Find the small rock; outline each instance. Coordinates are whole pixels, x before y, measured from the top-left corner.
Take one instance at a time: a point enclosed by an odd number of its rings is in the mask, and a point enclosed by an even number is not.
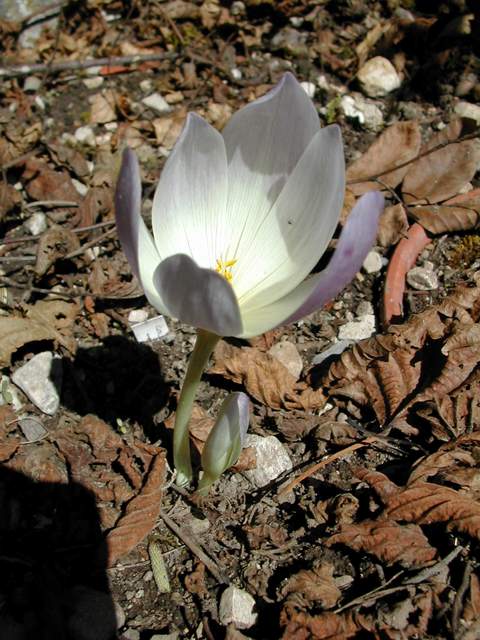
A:
[[[280,30],[271,40],[271,46],[273,50],[281,50],[293,56],[299,56],[308,55],[309,51],[306,42],[307,37],[305,33],[302,33],[291,27],[287,26]]]
[[[376,250],[371,250],[367,255],[363,263],[363,268],[367,273],[371,274],[379,272],[382,268],[382,257]]]
[[[269,354],[275,358],[282,364],[297,381],[303,369],[303,363],[301,358],[295,345],[291,342],[284,340],[273,345],[268,351]]]
[[[46,215],[42,212],[35,212],[25,221],[23,225],[31,234],[35,236],[40,234],[44,232],[47,228],[47,219]]]
[[[153,82],[149,79],[145,79],[140,82],[140,88],[142,92],[147,93],[151,91],[153,87]]]
[[[239,16],[244,15],[246,11],[246,7],[244,2],[241,0],[235,0],[232,4],[230,8],[230,11],[233,16]]]
[[[92,128],[87,125],[80,127],[76,129],[74,136],[76,141],[88,145],[86,146],[95,147],[96,143],[95,135]]]
[[[88,89],[93,90],[98,88],[103,84],[104,80],[103,76],[96,76],[92,77],[83,79],[83,83]]]
[[[208,518],[198,518],[192,515],[186,522],[186,524],[195,538],[201,537],[204,534],[210,529],[210,523]]]
[[[245,629],[249,628],[255,624],[257,618],[257,614],[253,612],[255,601],[253,597],[245,591],[232,585],[227,588],[223,593],[221,597],[219,609],[219,618],[222,625],[226,626],[231,623],[238,629]]]
[[[32,416],[25,416],[18,421],[18,425],[27,441],[32,443],[43,438],[46,435],[47,431],[36,417]]]
[[[0,378],[0,405],[10,404],[17,412],[23,407],[24,403],[17,389],[11,382],[8,376],[2,375]]]
[[[84,196],[86,195],[89,189],[87,185],[86,185],[82,182],[74,178],[71,179],[71,180],[76,190],[79,194],[79,195]]]
[[[142,103],[149,108],[158,113],[163,115],[171,112],[172,109],[165,99],[158,93],[154,93],[142,99]]]
[[[234,66],[231,70],[231,74],[234,80],[239,80],[241,79],[243,75],[241,70],[239,68],[235,67]]]
[[[23,88],[25,92],[30,92],[34,93],[38,91],[41,87],[42,83],[41,79],[35,76],[29,76],[25,79],[24,83],[24,87]]]
[[[417,290],[425,290],[425,291],[438,289],[439,283],[437,274],[431,269],[423,267],[414,267],[407,273],[406,280],[411,287]]]
[[[60,358],[54,356],[53,352],[42,352],[32,357],[29,361],[14,372],[12,376],[12,380],[25,394],[34,405],[48,415],[54,415],[58,409],[60,401],[58,389],[61,385],[62,371]]]
[[[140,632],[134,629],[133,629],[128,628],[130,629],[128,629],[122,633],[122,638],[125,640],[140,640]]]
[[[332,356],[339,355],[344,351],[352,344],[352,340],[339,340],[326,349],[313,357],[312,364],[317,366]]]
[[[133,309],[128,315],[128,322],[133,324],[141,322],[145,322],[148,318],[148,312],[144,309]]]
[[[34,102],[35,104],[40,110],[45,111],[45,106],[46,108],[45,102],[41,96],[37,95],[38,96],[35,96]]]
[[[179,638],[179,633],[178,631],[167,634],[155,634],[150,637],[150,640],[178,640]]]
[[[381,56],[377,56],[367,61],[359,70],[357,74],[357,78],[365,94],[370,97],[382,97],[399,88],[401,84],[401,80],[395,68],[390,61]]]
[[[349,340],[356,341],[368,338],[375,332],[375,315],[365,315],[356,320],[348,322],[340,327],[338,335],[340,340]]]
[[[480,106],[475,104],[464,101],[460,101],[454,106],[454,111],[458,116],[468,118],[475,121],[478,127],[480,124]]]
[[[362,300],[358,305],[356,311],[356,313],[357,317],[361,317],[367,315],[374,315],[374,311],[373,306],[371,302],[366,300]]]
[[[367,129],[374,131],[378,131],[382,129],[384,124],[383,114],[377,105],[367,100],[361,94],[353,93],[352,94],[343,96],[340,101],[340,108],[346,118],[356,120]]]
[[[245,475],[251,483],[258,487],[264,487],[283,473],[292,469],[292,463],[286,449],[280,441],[274,436],[263,437],[253,434],[248,434],[246,438],[245,447],[253,447],[255,450],[257,468],[245,471]]]
[[[300,85],[311,99],[313,99],[315,95],[316,87],[314,83],[312,82],[301,82]]]

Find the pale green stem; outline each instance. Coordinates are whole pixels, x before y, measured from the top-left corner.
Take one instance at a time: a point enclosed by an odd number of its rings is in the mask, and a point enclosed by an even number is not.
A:
[[[220,337],[209,332],[199,329],[194,349],[191,355],[187,371],[181,391],[177,407],[174,430],[174,465],[177,471],[176,482],[179,486],[187,485],[192,479],[192,472],[189,437],[189,423],[196,393],[203,373],[208,363],[209,358]]]

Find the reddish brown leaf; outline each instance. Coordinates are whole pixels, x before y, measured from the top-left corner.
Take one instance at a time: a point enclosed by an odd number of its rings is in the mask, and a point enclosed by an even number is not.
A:
[[[311,570],[303,570],[291,577],[281,591],[281,595],[285,597],[290,594],[295,595],[295,601],[297,604],[299,595],[307,603],[317,603],[326,609],[330,609],[336,605],[341,596],[341,592],[336,585],[333,576],[333,566],[324,562]]]
[[[326,542],[327,547],[337,544],[343,544],[355,550],[370,553],[383,562],[390,564],[397,563],[407,568],[422,566],[434,559],[436,555],[436,551],[429,543],[419,526],[415,525],[402,525],[389,521],[371,521],[367,520],[359,524],[352,524],[342,528],[340,532],[330,537]]]
[[[146,537],[153,529],[159,516],[166,468],[164,452],[160,452],[154,457],[149,469],[146,480],[139,494],[128,503],[124,514],[118,521],[114,529],[108,533],[106,540],[108,551],[108,565],[112,567],[120,557],[130,551]]]
[[[361,616],[361,623],[353,613],[338,614],[326,612],[316,616],[312,616],[306,613],[298,612],[288,605],[281,611],[280,622],[284,629],[282,640],[347,640],[354,637],[363,629],[372,630],[374,624],[368,625],[366,616]]]
[[[380,178],[383,183],[395,188],[401,181],[409,169],[409,165],[399,169],[393,170],[398,166],[415,158],[418,154],[421,142],[421,135],[418,123],[414,121],[394,123],[382,133],[362,156],[348,167],[347,172],[348,185],[355,195],[361,195],[367,191],[381,188],[378,182],[362,181],[371,176],[382,174]]]
[[[402,195],[406,203],[431,204],[437,203],[457,195],[474,176],[480,161],[480,145],[478,140],[468,140],[459,143],[454,142],[462,135],[462,120],[455,120],[443,130],[434,135],[421,151],[429,150],[442,143],[448,142],[447,145],[415,161],[409,168],[402,185]]]
[[[37,257],[35,267],[35,271],[38,276],[44,275],[53,264],[59,259],[63,258],[69,253],[76,250],[80,247],[80,243],[76,234],[69,229],[60,226],[50,227],[50,229],[42,234],[38,243],[37,252]]]
[[[398,204],[386,208],[382,214],[380,220],[377,239],[379,244],[384,247],[389,247],[395,244],[404,237],[405,237],[409,227],[405,209],[402,204]]]

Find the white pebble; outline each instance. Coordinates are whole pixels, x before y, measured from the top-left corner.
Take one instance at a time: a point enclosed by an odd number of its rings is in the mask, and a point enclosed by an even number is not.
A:
[[[315,95],[316,87],[314,83],[312,82],[304,81],[306,82],[301,82],[300,85],[311,99],[313,99],[314,95]]]
[[[365,94],[370,97],[382,97],[399,88],[401,84],[401,80],[395,68],[389,60],[381,56],[377,56],[367,61],[360,69],[357,74],[357,78]]]
[[[290,341],[285,340],[275,344],[269,349],[268,353],[280,362],[297,381],[303,369],[303,364],[302,359],[298,352],[297,347]]]
[[[35,212],[22,224],[31,234],[35,236],[40,234],[44,232],[47,228],[47,219],[46,215],[42,212]]]
[[[264,487],[283,473],[292,469],[292,464],[288,452],[281,442],[274,436],[263,437],[253,434],[248,434],[246,438],[245,447],[253,447],[256,455],[256,468],[243,472],[248,480],[257,487]]]
[[[104,80],[105,79],[101,76],[94,76],[96,77],[84,78],[83,83],[88,89],[93,90],[98,88],[103,84]]]
[[[61,385],[62,372],[61,367],[61,359],[57,357],[51,352],[42,352],[32,357],[29,361],[14,372],[12,376],[12,380],[25,394],[33,404],[43,412],[49,415],[54,415],[58,409],[60,401],[58,389]]]
[[[257,614],[253,612],[255,601],[253,597],[245,591],[232,585],[227,588],[223,593],[221,597],[219,609],[219,618],[222,625],[226,626],[231,623],[238,629],[246,629],[252,627],[255,623],[257,618]]]
[[[375,332],[375,315],[365,315],[356,320],[350,321],[339,328],[338,338],[341,340],[351,340],[356,341],[368,338]]]
[[[74,136],[76,141],[87,145],[88,146],[95,147],[96,145],[95,135],[92,128],[86,125],[76,129]]]
[[[425,291],[438,289],[439,284],[437,275],[433,270],[423,267],[414,267],[407,273],[406,280],[411,287],[417,290],[425,290]]]
[[[379,272],[382,268],[382,257],[377,251],[371,250],[367,255],[365,259],[363,264],[363,268],[367,273],[371,274]]]
[[[170,113],[172,109],[165,99],[158,93],[154,93],[141,100],[144,105],[160,114],[165,114]]]

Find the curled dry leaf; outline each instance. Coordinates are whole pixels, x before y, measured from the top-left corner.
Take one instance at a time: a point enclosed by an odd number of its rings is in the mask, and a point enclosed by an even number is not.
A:
[[[406,568],[419,567],[424,565],[434,559],[436,555],[436,549],[432,547],[418,525],[401,525],[393,521],[374,521],[366,520],[359,524],[351,524],[342,528],[340,532],[330,537],[326,542],[327,547],[337,544],[343,544],[356,551],[367,552],[389,565],[397,563]]]
[[[323,563],[310,570],[304,570],[300,571],[289,579],[280,592],[283,597],[293,594],[297,605],[299,601],[299,595],[306,605],[313,603],[321,605],[324,609],[330,609],[336,605],[341,596],[341,592],[337,586],[333,577],[333,566],[327,563]]]
[[[130,551],[146,537],[153,529],[159,516],[166,469],[165,454],[160,451],[153,459],[149,468],[145,483],[138,494],[127,504],[124,515],[120,517],[114,528],[108,533],[106,540],[108,551],[108,565],[112,567],[120,557]]]
[[[50,169],[46,163],[36,160],[31,160],[26,163],[25,172],[25,177],[35,176],[26,186],[26,191],[31,198],[38,201],[65,201],[79,203],[81,198],[73,183],[67,171],[57,171]]]
[[[297,383],[294,377],[277,359],[255,347],[245,347],[241,348],[230,345],[223,341],[221,341],[215,351],[215,363],[209,373],[221,375],[238,384],[242,384],[250,395],[258,401],[274,409],[286,408],[291,409],[299,408],[304,409],[320,408],[324,405],[325,399],[322,390],[316,391],[303,383]]]
[[[405,209],[403,205],[401,203],[387,207],[381,215],[379,225],[377,239],[378,244],[383,247],[390,247],[406,236],[409,226]]]
[[[314,616],[298,611],[287,604],[283,609],[280,616],[280,623],[284,629],[282,640],[347,640],[354,637],[363,630],[371,631],[373,627],[373,621],[370,621],[368,617],[353,613],[338,614],[327,612]]]
[[[431,205],[410,207],[409,212],[425,229],[434,234],[471,230],[479,227],[480,217],[480,190],[478,189],[451,199],[439,205]]]
[[[80,243],[76,234],[69,229],[60,226],[50,227],[50,229],[42,234],[38,243],[35,267],[35,271],[38,276],[43,276],[57,260],[63,258],[71,252],[76,250],[80,247]]]
[[[476,139],[466,140],[462,142],[454,142],[464,134],[464,126],[461,118],[451,122],[446,128],[435,134],[423,148],[422,152],[432,149],[440,144],[447,143],[445,146],[415,161],[409,168],[402,185],[402,194],[404,201],[408,204],[434,204],[455,196],[469,183],[475,174],[480,161],[480,141]]]
[[[361,157],[350,165],[347,170],[347,180],[349,188],[354,194],[358,196],[374,189],[378,190],[381,185],[377,182],[363,181],[367,178],[381,174],[380,179],[384,184],[394,188],[400,183],[409,169],[409,165],[395,170],[396,167],[410,161],[418,155],[421,142],[421,133],[418,123],[414,121],[394,123],[384,131]]]
[[[12,355],[16,350],[31,342],[46,340],[55,340],[71,352],[75,352],[76,342],[70,332],[70,328],[80,309],[79,305],[74,302],[56,301],[39,301],[35,305],[25,307],[26,316],[12,316],[0,317],[0,366],[9,366]]]

